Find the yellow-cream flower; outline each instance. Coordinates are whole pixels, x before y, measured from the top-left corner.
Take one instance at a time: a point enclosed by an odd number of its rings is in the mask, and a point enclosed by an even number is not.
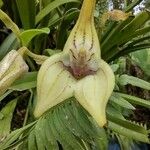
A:
[[[43,63],[40,69],[38,74],[37,85],[37,101],[34,113],[35,117],[39,117],[48,110],[52,107],[73,96],[77,99],[77,100],[89,113],[96,121],[100,127],[104,126],[106,123],[106,105],[109,98],[113,90],[114,86],[114,75],[110,67],[106,62],[101,59],[99,42],[95,28],[94,23],[93,11],[94,11],[96,0],[84,0],[78,20],[69,37],[62,52],[58,54],[52,56]]]

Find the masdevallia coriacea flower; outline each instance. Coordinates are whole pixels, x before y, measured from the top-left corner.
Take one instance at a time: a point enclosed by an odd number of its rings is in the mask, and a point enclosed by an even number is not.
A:
[[[114,75],[109,65],[105,61],[101,59],[100,52],[100,47],[99,42],[95,28],[94,23],[93,11],[95,7],[95,0],[84,0],[78,20],[69,37],[62,52],[54,55],[47,59],[42,65],[40,69],[38,74],[37,85],[37,101],[34,112],[35,117],[39,117],[48,110],[54,106],[71,97],[74,96],[79,103],[83,106],[96,121],[100,127],[104,126],[106,123],[106,105],[111,94],[113,90],[115,81],[114,80]]]

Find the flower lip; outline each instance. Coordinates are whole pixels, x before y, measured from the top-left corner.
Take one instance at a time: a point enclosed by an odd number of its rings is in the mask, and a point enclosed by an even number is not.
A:
[[[72,74],[75,79],[81,79],[86,76],[88,75],[92,75],[96,73],[99,68],[98,63],[98,62],[94,57],[94,53],[92,53],[88,51],[83,47],[82,46],[78,53],[77,51],[72,50],[70,49],[69,55],[68,53],[66,58],[66,56],[63,56],[61,60],[63,60],[60,62],[62,62],[66,70],[70,72]]]
[[[96,72],[97,71],[90,70],[87,66],[87,65],[83,67],[81,66],[74,66],[72,69],[71,66],[65,66],[65,65],[63,66],[67,69],[66,70],[70,72],[75,79],[81,79],[85,77],[86,76],[90,75],[94,75]]]

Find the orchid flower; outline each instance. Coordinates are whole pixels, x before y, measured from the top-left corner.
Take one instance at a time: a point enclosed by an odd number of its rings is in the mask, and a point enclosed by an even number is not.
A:
[[[64,101],[69,98],[74,96],[76,99],[89,114],[93,117],[100,127],[102,127],[107,123],[106,116],[106,106],[109,98],[113,90],[115,81],[114,80],[114,75],[109,65],[103,60],[101,58],[99,41],[94,24],[94,12],[96,0],[84,0],[79,17],[76,24],[71,32],[62,52],[54,55],[47,59],[42,65],[39,71],[37,81],[37,100],[34,112],[34,116],[37,118],[39,117],[51,108]]]

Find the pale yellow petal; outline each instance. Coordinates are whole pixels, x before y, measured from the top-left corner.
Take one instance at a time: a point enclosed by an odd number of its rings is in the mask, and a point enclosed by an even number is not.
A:
[[[44,62],[39,71],[37,82],[37,104],[36,104],[34,113],[35,117],[39,117],[45,112],[54,106],[60,103],[73,95],[73,86],[75,81],[71,74],[67,71],[65,69],[63,66],[62,62],[59,61],[59,60],[61,56],[60,54],[52,56],[47,60]]]
[[[100,47],[98,38],[96,30],[94,24],[94,12],[96,1],[97,0],[84,0],[82,6],[79,17],[66,42],[63,51],[66,55],[67,54],[71,52],[71,54],[70,54],[71,56],[73,51],[74,55],[74,56],[78,56],[80,52],[81,49],[85,49],[86,57],[91,56],[92,54],[93,58],[99,59],[101,54],[100,53]],[[86,59],[89,60],[89,58]]]
[[[91,115],[96,121],[99,125],[101,127],[102,127],[107,123],[106,116],[106,105],[111,94],[113,90],[114,86],[114,76],[112,71],[108,64],[101,60],[100,63],[101,68],[98,71],[95,75],[91,75],[87,76],[79,81],[78,82],[75,89],[75,96],[76,98],[79,102]]]

